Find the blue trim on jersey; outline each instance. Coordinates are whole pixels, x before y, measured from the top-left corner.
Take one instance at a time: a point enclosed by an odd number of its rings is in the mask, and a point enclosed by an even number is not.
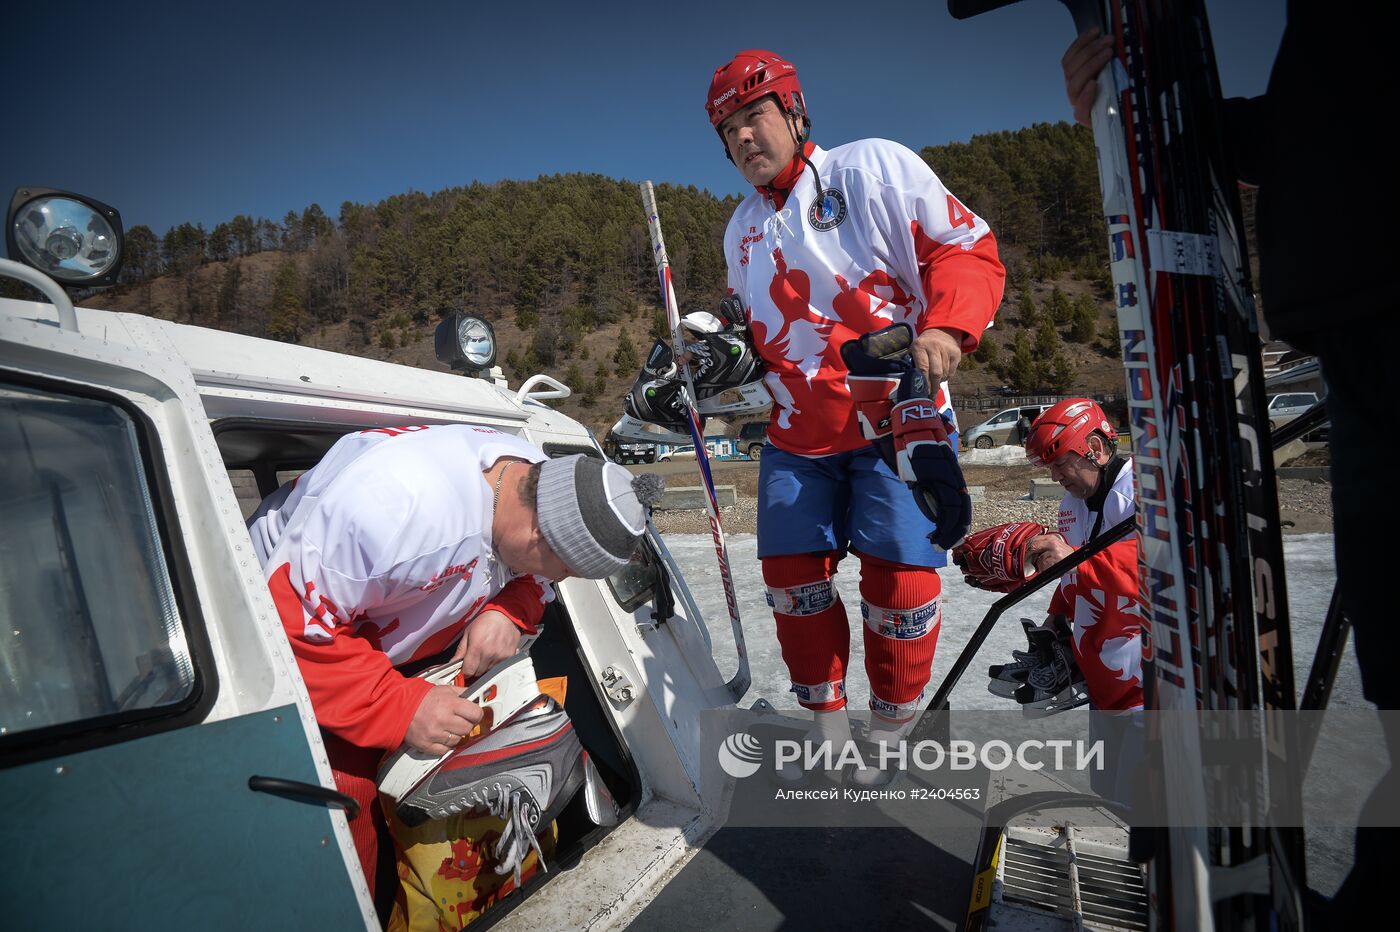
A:
[[[853,550],[892,562],[913,566],[940,567],[947,565],[947,554],[935,551],[927,536],[935,527],[920,511],[906,485],[900,480],[872,447],[812,459],[789,453],[769,444],[760,461],[758,508],[758,557]]]

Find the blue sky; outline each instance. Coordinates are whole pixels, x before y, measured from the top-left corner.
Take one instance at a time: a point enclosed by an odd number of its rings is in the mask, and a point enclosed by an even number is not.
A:
[[[315,201],[334,217],[343,201],[371,202],[404,191],[577,171],[694,185],[722,194],[745,190],[704,116],[703,101],[713,69],[743,47],[771,48],[796,62],[812,113],[816,142],[828,146],[865,136],[883,136],[916,148],[1068,117],[1057,62],[1074,33],[1067,13],[1053,0],[1035,0],[967,22],[954,21],[939,0],[804,0],[783,4],[491,2],[245,2],[222,4],[74,1],[14,4],[6,12],[0,71],[9,98],[0,146],[0,197],[22,183],[86,192],[119,208],[127,225],[146,223],[159,233],[183,220],[212,226],[239,213],[278,219]],[[1284,24],[1283,0],[1210,0],[1212,23],[1226,94],[1261,94]]]

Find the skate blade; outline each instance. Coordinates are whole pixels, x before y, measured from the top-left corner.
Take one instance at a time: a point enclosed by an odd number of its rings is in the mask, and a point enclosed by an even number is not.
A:
[[[1013,680],[1008,680],[996,678],[990,678],[988,682],[988,693],[1001,698],[1014,700],[1016,690],[1025,684],[1023,679]]]
[[[750,382],[740,386],[736,386],[700,400],[696,406],[698,412],[705,416],[728,414],[758,414],[769,410],[772,406],[772,397],[762,382]]]
[[[1034,702],[1021,704],[1023,716],[1028,719],[1042,718],[1089,704],[1089,697],[1084,688],[1084,684],[1080,682],[1074,684],[1052,697]]]
[[[685,444],[693,443],[690,435],[671,432],[628,415],[624,413],[610,429],[613,434],[622,439],[652,443]]]

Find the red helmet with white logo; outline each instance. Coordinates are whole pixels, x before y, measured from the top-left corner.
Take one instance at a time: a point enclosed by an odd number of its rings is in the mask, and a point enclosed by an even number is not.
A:
[[[740,51],[730,62],[717,69],[714,73],[706,103],[706,110],[712,125],[719,132],[720,123],[741,108],[769,94],[777,95],[783,110],[807,118],[805,104],[795,65],[773,52],[755,49]]]
[[[1025,444],[1027,458],[1036,465],[1049,466],[1067,453],[1072,452],[1085,456],[1089,455],[1088,437],[1096,431],[1104,435],[1112,450],[1117,434],[1098,404],[1087,398],[1072,398],[1058,403],[1040,414],[1032,425]]]

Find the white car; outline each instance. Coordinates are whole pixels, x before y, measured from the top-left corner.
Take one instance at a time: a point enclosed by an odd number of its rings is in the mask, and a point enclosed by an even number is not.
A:
[[[1294,392],[1275,395],[1270,399],[1266,409],[1266,414],[1269,420],[1271,430],[1276,430],[1303,414],[1319,400],[1317,394],[1312,392]]]
[[[658,458],[657,462],[667,462],[675,460],[692,460],[696,459],[696,452],[693,444],[675,447],[661,454]]]

